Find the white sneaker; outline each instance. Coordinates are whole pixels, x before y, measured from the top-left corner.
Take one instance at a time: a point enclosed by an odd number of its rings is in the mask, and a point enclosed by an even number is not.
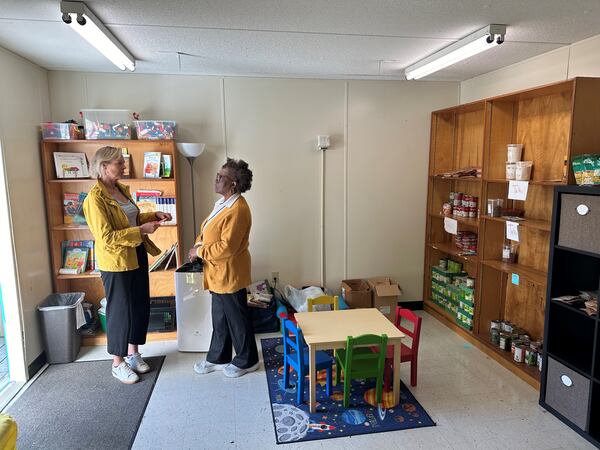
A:
[[[120,381],[125,384],[133,384],[139,381],[139,377],[129,366],[124,360],[116,367],[112,366],[112,375]]]
[[[239,368],[233,364],[228,365],[227,367],[223,369],[224,375],[228,377],[233,378],[239,377],[247,373],[252,372],[257,370],[260,364],[261,363],[257,363],[249,368],[242,369],[244,368]]]
[[[140,353],[136,352],[131,355],[125,357],[124,359],[131,369],[137,373],[146,373],[151,370],[150,366],[143,360]]]
[[[199,374],[206,374],[215,371],[219,370],[223,370],[223,369],[230,364],[217,364],[209,362],[205,360],[201,360],[194,364],[194,371]]]

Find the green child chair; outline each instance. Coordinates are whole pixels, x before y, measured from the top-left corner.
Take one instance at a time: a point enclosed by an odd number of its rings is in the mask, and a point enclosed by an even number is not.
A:
[[[385,360],[385,353],[388,338],[386,334],[379,335],[367,334],[356,337],[348,336],[347,341],[346,348],[337,350],[336,355],[336,386],[340,380],[340,368],[344,373],[344,399],[343,404],[346,409],[349,404],[350,388],[352,379],[372,378],[376,378],[376,398],[378,404],[382,403],[382,395],[384,378]],[[371,351],[371,346],[377,346],[380,350],[378,354]]]

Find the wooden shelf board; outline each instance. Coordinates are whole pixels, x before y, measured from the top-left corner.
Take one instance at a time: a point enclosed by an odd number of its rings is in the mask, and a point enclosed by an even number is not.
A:
[[[129,182],[149,182],[147,181],[156,182],[174,182],[176,178],[172,177],[167,178],[123,178],[118,181],[126,185]],[[96,179],[86,178],[70,178],[68,179],[50,179],[46,181],[49,183],[71,183],[92,182],[96,182]]]
[[[515,221],[520,226],[549,232],[551,229],[551,222],[547,221],[540,220],[530,219],[525,218],[525,220]],[[493,221],[504,222],[510,221],[511,220],[504,217],[483,216],[485,220],[489,220]]]
[[[536,389],[540,389],[540,375],[537,367],[531,367],[521,363],[517,363],[511,359],[512,355],[509,351],[507,356],[505,352],[494,346],[490,342],[483,339],[457,325],[443,310],[430,301],[424,301],[424,310],[429,313],[435,318],[496,361]]]
[[[546,285],[547,275],[545,272],[526,266],[515,263],[508,263],[496,260],[483,260],[482,264],[508,274],[515,273],[524,278],[539,285]]]
[[[478,183],[482,181],[482,177],[445,177],[438,175],[433,174],[435,175],[430,175],[431,178],[438,180],[456,181],[465,182],[474,182]]]
[[[450,218],[457,220],[457,222],[468,226],[475,227],[479,227],[479,218],[467,218],[463,217],[447,216]],[[447,217],[440,213],[430,213],[430,216],[438,218],[443,219]]]
[[[66,140],[68,139],[43,139],[42,142],[45,143],[73,144],[86,144],[103,146],[104,145],[113,146],[117,147],[124,143],[139,143],[137,142],[146,143],[161,143],[165,142],[170,143],[175,141],[173,140],[168,140],[164,139],[160,140],[129,139],[113,139],[115,140],[106,139],[102,140],[90,139]]]
[[[84,272],[86,273],[70,275],[72,274],[58,274],[56,278],[60,280],[75,279],[100,278],[100,272]],[[149,272],[149,277],[151,278],[155,277],[159,278],[172,276],[175,272],[174,268],[167,270],[157,270]]]
[[[107,341],[106,334],[100,330],[97,334],[93,335],[86,335],[82,336],[82,346],[97,346],[106,345]],[[147,341],[156,341],[177,340],[177,331],[172,331],[170,332],[149,332],[147,335]]]
[[[89,230],[89,227],[86,225],[71,225],[64,224],[60,225],[52,226],[52,230],[57,231],[76,231]],[[162,224],[161,227],[177,227],[177,224]]]
[[[459,250],[453,245],[449,243],[429,243],[430,247],[434,249],[438,250],[469,262],[477,262],[477,255],[462,255],[460,250]]]
[[[568,184],[566,180],[562,181],[552,180],[528,180],[530,185],[551,186],[560,186]],[[508,184],[509,181],[515,181],[517,180],[497,179],[487,179],[483,181],[490,183],[504,183]]]

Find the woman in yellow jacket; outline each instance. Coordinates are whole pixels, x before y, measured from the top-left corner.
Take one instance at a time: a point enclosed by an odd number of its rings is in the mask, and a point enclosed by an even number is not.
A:
[[[125,161],[119,149],[107,146],[96,151],[92,164],[92,174],[97,177],[97,182],[92,188],[85,199],[83,207],[86,220],[95,240],[97,264],[100,271],[107,301],[106,313],[107,339],[107,350],[113,357],[112,375],[125,384],[132,384],[139,380],[137,373],[149,372],[150,368],[138,351],[138,345],[145,344],[150,312],[148,264],[147,252],[155,256],[161,252],[148,237],[165,221],[171,220],[171,215],[163,212],[141,213],[131,197],[129,187],[117,181],[122,178],[125,167]]]
[[[205,360],[200,361],[194,365],[195,372],[202,374],[222,369],[227,377],[237,377],[258,369],[258,355],[253,328],[247,304],[246,286],[251,285],[251,258],[248,250],[251,225],[251,213],[248,205],[242,194],[250,189],[253,175],[245,161],[228,159],[216,175],[215,192],[223,196],[215,205],[213,211],[204,221],[194,247],[189,252],[189,259],[193,260],[198,257],[203,260],[204,277],[204,287],[212,293],[212,319],[213,329],[209,351]],[[236,355],[232,360],[232,342]]]

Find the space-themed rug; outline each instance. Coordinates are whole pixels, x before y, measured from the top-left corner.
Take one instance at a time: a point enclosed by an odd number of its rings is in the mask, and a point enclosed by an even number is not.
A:
[[[290,380],[291,388],[283,389],[283,347],[281,338],[261,339],[264,363],[270,398],[277,443],[297,442],[397,430],[434,426],[435,423],[402,382],[401,387],[401,404],[392,408],[386,407],[394,401],[392,392],[383,392],[383,405],[377,406],[375,398],[375,380],[353,380],[349,408],[343,408],[343,378],[338,385],[333,387],[333,396],[327,397],[325,387],[326,371],[322,371],[317,374],[317,410],[314,414],[309,413],[308,400],[309,396],[308,379],[304,382],[305,396],[305,404],[296,405],[296,387],[297,375],[295,371],[290,372]]]

